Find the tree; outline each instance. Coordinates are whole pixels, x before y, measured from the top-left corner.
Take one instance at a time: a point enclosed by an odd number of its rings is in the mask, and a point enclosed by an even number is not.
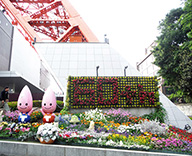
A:
[[[183,95],[185,99],[191,99],[192,97],[192,52],[190,49],[190,43],[191,39],[188,37],[189,29],[183,27],[187,27],[189,25],[185,25],[183,20],[185,19],[184,14],[187,12],[181,8],[177,8],[179,9],[174,9],[169,12],[166,16],[160,23],[159,27],[158,27],[160,31],[160,36],[157,37],[157,46],[155,47],[153,52],[155,57],[155,61],[154,64],[160,67],[159,74],[165,79],[166,85],[172,86],[176,92],[177,91],[182,92]]]
[[[182,16],[181,17],[181,23],[183,26],[183,28],[186,32],[187,30],[187,35],[191,40],[192,38],[192,0],[186,0],[185,5],[183,11],[184,9],[184,12]],[[190,41],[190,45],[192,49],[192,41]]]

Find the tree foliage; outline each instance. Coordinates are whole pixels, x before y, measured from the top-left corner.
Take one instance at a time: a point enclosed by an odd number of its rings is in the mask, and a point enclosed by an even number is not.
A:
[[[192,0],[187,0],[185,3],[184,10],[183,8],[184,12],[184,13],[181,18],[181,24],[183,25],[183,29],[187,31],[187,35],[191,40],[192,38]],[[190,41],[190,45],[192,46],[192,41]]]
[[[160,67],[159,73],[165,80],[166,84],[173,87],[177,91],[182,92],[185,99],[192,99],[192,50],[191,43],[192,35],[191,37],[192,19],[192,0],[187,0],[185,3],[185,7],[171,10],[166,16],[159,24],[160,36],[157,37],[157,45],[154,49],[155,60],[154,64]]]

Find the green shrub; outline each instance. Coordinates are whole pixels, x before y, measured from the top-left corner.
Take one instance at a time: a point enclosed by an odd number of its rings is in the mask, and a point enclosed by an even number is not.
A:
[[[63,109],[64,103],[65,102],[61,101],[57,100],[57,106],[55,111],[58,112],[59,112]]]
[[[43,100],[34,100],[33,103],[33,107],[39,107],[40,109],[42,101]]]
[[[71,91],[70,88],[70,82],[71,76],[68,77],[67,91],[66,96],[65,105],[61,111],[60,113],[64,115],[65,114],[68,112],[69,112],[70,106],[70,97],[69,96]]]
[[[9,107],[11,110],[12,111],[18,110],[17,109],[17,102],[15,101],[11,102],[8,102]]]
[[[8,102],[9,108],[10,106],[11,111],[17,110],[17,101],[12,101],[14,102]],[[57,99],[57,103],[56,112],[60,112],[63,108],[64,105],[63,101],[58,101]],[[36,107],[41,108],[41,104],[42,100],[34,100],[33,103],[33,107]]]
[[[160,122],[161,123],[165,123],[165,122],[167,118],[167,113],[165,109],[165,107],[164,109],[161,102],[160,105],[160,106],[156,108],[155,107],[155,111],[149,114],[144,115],[141,117],[146,118],[152,121],[152,120],[156,120]]]

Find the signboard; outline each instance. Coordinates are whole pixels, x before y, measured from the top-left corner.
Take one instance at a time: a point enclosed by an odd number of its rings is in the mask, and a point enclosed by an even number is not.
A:
[[[90,109],[97,108],[142,108],[146,107],[149,108],[153,108],[159,106],[158,80],[154,77],[70,77],[69,81],[70,81],[68,88],[69,92],[70,105],[72,109],[88,108],[92,108]]]

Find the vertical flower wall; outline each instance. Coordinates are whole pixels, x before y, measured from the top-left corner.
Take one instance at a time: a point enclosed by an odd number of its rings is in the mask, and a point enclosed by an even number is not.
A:
[[[69,82],[70,80],[70,86],[68,86],[70,90],[69,94],[70,102],[70,107],[74,109],[87,108],[112,108],[110,107],[117,108],[141,108],[145,107],[150,108],[158,107],[160,103],[159,104],[158,82],[156,77],[70,77]]]

